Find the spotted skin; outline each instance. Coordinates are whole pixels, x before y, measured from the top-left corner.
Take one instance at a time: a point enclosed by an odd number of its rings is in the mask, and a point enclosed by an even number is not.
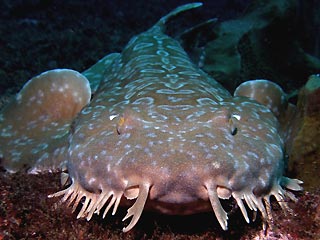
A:
[[[59,135],[43,126],[35,125],[36,133],[35,137],[22,127],[17,128],[13,123],[11,110],[5,109],[1,114],[1,152],[5,168],[14,171],[19,170],[25,158],[31,159],[33,155],[28,149],[41,140],[45,147],[37,149],[42,155],[29,164],[29,172],[35,172],[45,169],[53,170],[65,164],[69,173],[62,175],[63,184],[69,180],[72,185],[50,197],[63,196],[62,200],[72,204],[74,211],[82,199],[83,201],[78,217],[86,217],[89,221],[94,213],[99,213],[104,208],[103,218],[110,209],[114,215],[120,202],[127,204],[131,202],[125,200],[136,199],[124,219],[132,218],[124,232],[131,230],[139,219],[144,208],[152,209],[168,214],[192,214],[198,212],[213,210],[222,228],[226,231],[228,215],[222,207],[219,199],[234,198],[242,211],[244,218],[248,222],[247,208],[255,211],[259,210],[266,221],[270,220],[271,216],[269,197],[274,195],[283,209],[287,209],[285,198],[296,199],[292,193],[284,189],[301,190],[301,181],[282,177],[283,170],[284,142],[279,133],[278,120],[272,111],[278,107],[272,105],[272,99],[265,105],[257,98],[247,94],[247,90],[252,92],[252,86],[242,85],[234,98],[217,82],[193,64],[178,42],[164,33],[165,23],[171,17],[183,11],[200,6],[199,2],[181,6],[164,17],[148,31],[132,38],[121,54],[117,53],[108,55],[82,74],[74,73],[82,84],[82,89],[67,93],[77,98],[80,92],[88,93],[88,78],[94,94],[91,100],[82,102],[81,110],[76,117],[72,114],[73,123],[62,113],[56,124],[66,134]],[[52,83],[40,89],[46,97],[55,97],[55,91],[51,90]],[[57,142],[54,151],[49,147],[51,142],[42,137],[45,131]],[[44,117],[43,109],[30,115],[30,121]],[[32,96],[26,96],[26,103],[20,102],[20,108],[29,103]],[[72,85],[79,86],[77,80],[73,83],[65,79],[69,89]],[[22,150],[17,140],[26,139]],[[28,87],[30,93],[38,93],[39,89]],[[39,103],[42,109],[48,107],[46,102]],[[67,71],[54,70],[45,74]],[[76,104],[67,102],[67,108]],[[265,87],[269,86],[270,82],[264,81]],[[18,145],[12,150],[15,140]],[[52,119],[47,125],[57,121]],[[18,104],[19,97],[13,101]]]

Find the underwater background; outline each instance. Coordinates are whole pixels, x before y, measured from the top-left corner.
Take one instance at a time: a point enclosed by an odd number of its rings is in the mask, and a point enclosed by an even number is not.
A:
[[[204,6],[191,12],[187,12],[169,22],[168,33],[180,41],[194,62],[218,81],[231,92],[243,81],[254,79],[266,79],[276,82],[288,93],[289,101],[298,106],[298,117],[294,126],[295,135],[288,144],[287,176],[304,180],[304,191],[297,194],[299,202],[289,204],[293,211],[292,215],[285,216],[276,203],[273,207],[274,223],[275,227],[266,232],[262,231],[260,217],[253,223],[247,224],[232,201],[226,203],[232,216],[229,221],[230,229],[226,232],[221,230],[213,213],[208,213],[191,216],[168,216],[145,212],[136,227],[128,233],[122,233],[124,210],[115,216],[107,216],[105,220],[96,215],[89,223],[84,219],[77,219],[70,209],[58,204],[59,199],[47,199],[48,195],[61,189],[59,173],[32,175],[24,173],[8,174],[3,168],[0,173],[0,239],[198,239],[320,239],[320,172],[320,76],[320,33],[320,2],[315,0],[259,0],[255,1],[223,0],[219,1],[202,1]],[[55,68],[68,68],[83,71],[107,54],[121,51],[131,37],[148,29],[161,17],[176,7],[192,1],[137,0],[133,1],[90,1],[18,0],[14,1],[2,0],[0,7],[0,109],[19,91],[27,80],[40,73]],[[218,18],[214,24],[197,32],[183,33],[188,29],[210,18]]]

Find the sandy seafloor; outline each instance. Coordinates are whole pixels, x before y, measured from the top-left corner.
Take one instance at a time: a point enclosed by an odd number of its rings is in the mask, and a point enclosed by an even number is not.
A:
[[[247,224],[233,201],[224,201],[224,206],[229,212],[229,231],[222,231],[213,213],[206,213],[189,216],[167,216],[154,213],[144,212],[140,220],[133,230],[125,234],[121,230],[127,223],[121,222],[127,209],[120,209],[115,216],[108,215],[106,219],[96,216],[88,222],[84,219],[76,219],[76,213],[72,213],[65,205],[59,205],[59,199],[48,199],[47,195],[61,190],[59,174],[45,173],[37,175],[29,175],[25,173],[10,174],[1,169],[0,176],[0,239],[190,239],[320,239],[320,188],[309,192],[297,193],[298,203],[289,203],[293,210],[293,214],[285,216],[277,204],[273,201],[274,227],[263,232],[260,216],[254,223]],[[174,7],[190,1],[163,1],[157,0],[145,1],[52,1],[20,0],[22,1],[1,1],[0,6],[0,83],[1,105],[5,104],[13,94],[17,92],[28,79],[46,70],[56,68],[71,68],[81,72],[108,53],[120,51],[132,36],[147,29],[161,17]],[[201,17],[205,18],[218,17],[223,20],[241,15],[247,6],[246,1],[205,1],[206,7],[201,10]],[[186,18],[194,18],[200,14],[198,10],[197,15],[191,15]]]

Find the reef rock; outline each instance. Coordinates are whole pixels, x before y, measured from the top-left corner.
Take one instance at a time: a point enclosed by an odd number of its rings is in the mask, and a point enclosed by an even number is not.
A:
[[[290,156],[289,167],[290,171],[294,171],[298,177],[304,181],[304,188],[307,190],[314,190],[319,184],[320,158],[320,116],[320,74],[310,76],[310,77],[306,85],[300,91],[298,101],[298,110],[299,114],[296,120],[295,126],[296,136],[292,142],[292,148]]]
[[[254,1],[244,16],[237,19],[221,22],[214,29],[214,40],[207,43],[204,48],[204,54],[203,69],[226,86],[229,90],[233,90],[240,83],[248,79],[255,79],[260,78],[271,79],[281,85],[286,89],[293,90],[302,86],[301,79],[306,79],[312,73],[319,72],[320,68],[320,62],[316,55],[316,49],[311,49],[308,54],[304,49],[302,35],[303,28],[301,19],[308,17],[304,15],[297,1],[293,0],[269,1],[261,0],[263,1]],[[310,32],[307,34],[316,35],[317,33]],[[310,8],[312,3],[306,3]],[[312,19],[309,13],[308,18]]]

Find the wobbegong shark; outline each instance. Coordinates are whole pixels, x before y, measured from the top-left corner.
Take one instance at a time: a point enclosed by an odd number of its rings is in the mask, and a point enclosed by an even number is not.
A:
[[[110,211],[115,214],[119,205],[131,205],[123,220],[132,219],[122,231],[127,232],[136,225],[145,208],[167,214],[183,215],[209,211],[213,211],[222,229],[227,230],[228,214],[223,208],[219,199],[234,198],[247,223],[251,222],[246,210],[259,211],[262,216],[264,229],[272,218],[270,199],[272,195],[283,209],[288,211],[287,199],[297,200],[292,191],[302,190],[300,180],[284,177],[284,140],[278,119],[287,109],[288,104],[284,92],[278,85],[267,80],[253,80],[242,83],[232,96],[224,87],[194,64],[179,43],[165,33],[166,25],[171,17],[202,5],[201,3],[190,3],[177,8],[162,18],[148,30],[132,38],[121,53],[109,54],[83,73],[68,69],[56,69],[45,72],[29,80],[18,94],[0,113],[0,153],[2,166],[10,172],[26,170],[30,173],[61,170],[61,184],[69,186],[49,197],[60,197],[75,209],[82,204],[78,216],[88,219],[103,210],[103,218]]]

